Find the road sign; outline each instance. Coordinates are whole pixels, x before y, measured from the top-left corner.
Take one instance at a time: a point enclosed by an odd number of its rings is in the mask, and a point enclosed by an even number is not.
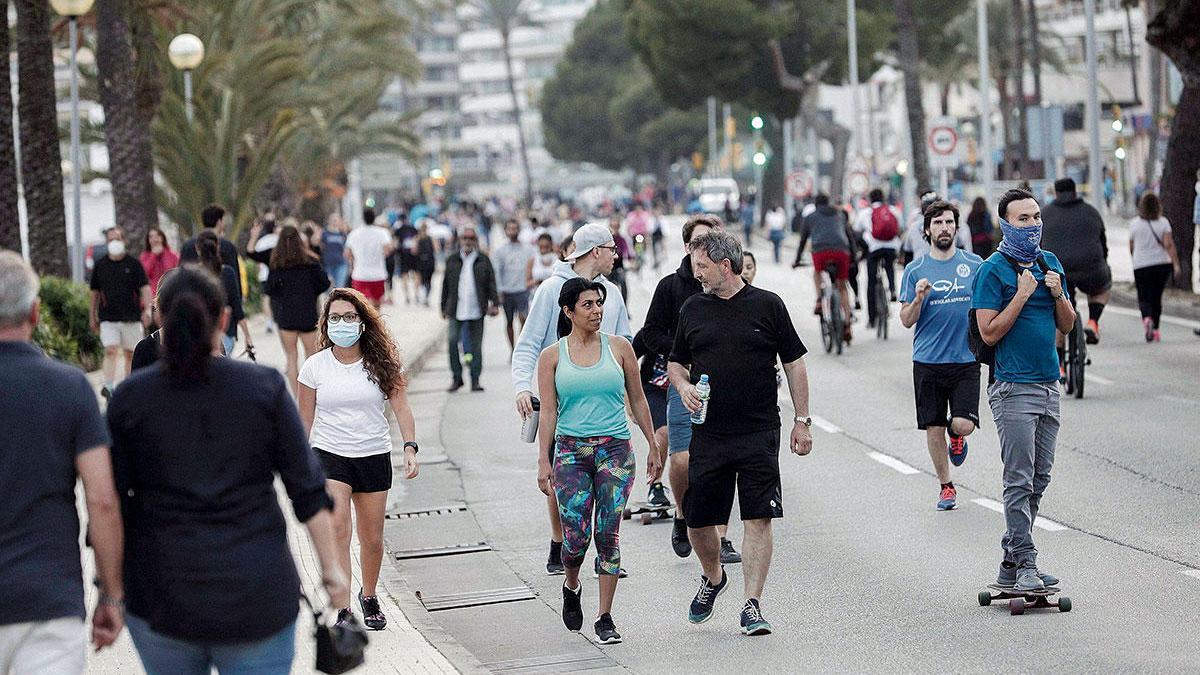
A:
[[[793,172],[788,175],[786,182],[786,188],[788,192],[793,198],[802,199],[807,197],[812,193],[814,185],[814,177],[810,171],[802,169]]]
[[[957,128],[957,120],[951,117],[944,116],[933,118],[930,123],[927,138],[927,144],[929,152],[929,162],[932,169],[951,169],[956,168],[960,165],[959,150],[959,140]]]

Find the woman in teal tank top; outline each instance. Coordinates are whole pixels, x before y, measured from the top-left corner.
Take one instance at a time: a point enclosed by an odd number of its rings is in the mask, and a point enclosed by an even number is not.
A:
[[[594,626],[599,643],[621,642],[610,614],[620,569],[619,528],[635,475],[636,465],[625,408],[627,396],[634,420],[652,449],[646,466],[650,484],[660,479],[665,459],[665,449],[656,446],[650,412],[641,384],[639,367],[632,346],[625,338],[599,333],[606,292],[602,284],[579,278],[566,281],[560,293],[559,342],[542,351],[538,367],[538,388],[542,395],[539,435],[539,488],[548,496],[552,488],[556,494],[563,531],[562,559],[565,569],[563,620],[569,631],[580,631],[583,620],[579,575],[589,544],[594,537],[597,552],[594,566],[600,578],[599,616]]]

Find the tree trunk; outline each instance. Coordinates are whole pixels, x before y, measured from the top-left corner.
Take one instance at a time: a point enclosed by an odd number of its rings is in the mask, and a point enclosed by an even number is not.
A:
[[[0,249],[7,249],[20,252],[21,248],[17,185],[18,179],[15,140],[13,133],[13,103],[11,95],[10,62],[8,57],[10,50],[10,32],[8,22],[8,0],[0,0],[0,53],[5,57],[0,64]]]
[[[153,165],[150,152],[150,127],[142,122],[136,101],[132,45],[124,0],[99,0],[96,13],[98,85],[105,118],[105,140],[109,155],[110,173],[115,209],[115,222],[124,227],[132,253],[139,253],[147,231],[158,224]]]
[[[939,86],[939,98],[941,115],[945,116],[949,116],[949,101],[951,89],[951,84],[942,82]]]
[[[1014,77],[1015,89],[1015,109],[1017,116],[1013,123],[1016,127],[1017,153],[1016,162],[1023,179],[1028,179],[1030,175],[1028,155],[1028,131],[1026,123],[1026,101],[1024,83],[1024,74],[1028,44],[1027,39],[1027,27],[1024,16],[1024,0],[1012,0],[1013,21],[1016,27],[1016,57]]]
[[[521,118],[521,109],[516,89],[511,55],[510,34],[507,27],[501,27],[502,44],[506,66],[507,83],[512,102],[514,116],[518,134],[518,143],[523,176],[526,205],[532,207],[533,197],[532,180],[524,131]]]
[[[1042,47],[1037,14],[1036,0],[1028,0],[1026,20],[1029,29],[1030,49],[1030,63],[1033,80],[1033,96],[1030,106],[1041,109],[1043,100],[1043,94],[1041,73],[1042,65]],[[1043,178],[1052,179],[1055,168],[1050,161],[1050,149],[1043,144],[1042,155]],[[1041,124],[1046,126],[1049,122],[1048,116],[1042,113]],[[1043,138],[1048,139],[1050,134],[1043,132]]]
[[[1148,150],[1145,167],[1145,184],[1149,190],[1154,190],[1158,178],[1157,169],[1159,155],[1158,148],[1160,137],[1159,129],[1163,111],[1162,107],[1163,99],[1163,63],[1162,54],[1156,47],[1148,47],[1150,76],[1149,108],[1152,123],[1147,136],[1148,144]],[[1157,11],[1157,0],[1145,0],[1144,10],[1147,17],[1153,17]]]
[[[998,76],[996,82],[999,98],[999,108],[1003,122],[1001,140],[1003,149],[999,179],[1004,180],[1009,180],[1012,174],[1013,160],[1016,154],[1012,138],[1012,112],[1013,104],[1011,95],[1007,87],[1009,79],[1005,76]],[[1006,67],[1002,67],[1002,72],[1007,72]]]
[[[912,167],[918,190],[929,189],[932,185],[926,147],[925,130],[925,115],[923,109],[919,69],[920,62],[917,35],[917,28],[910,0],[893,0],[896,14],[899,45],[900,66],[904,76],[905,96],[914,167]]]
[[[21,146],[21,172],[28,217],[28,234],[31,264],[39,273],[70,278],[63,192],[63,180],[57,123],[53,49],[50,32],[50,7],[44,0],[16,0],[19,95],[18,109]]]

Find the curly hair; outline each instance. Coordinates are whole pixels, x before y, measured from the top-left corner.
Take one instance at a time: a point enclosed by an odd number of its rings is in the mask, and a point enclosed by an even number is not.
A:
[[[365,368],[371,381],[380,387],[385,396],[389,396],[407,386],[407,376],[401,356],[389,330],[378,312],[366,297],[356,290],[345,288],[338,288],[331,291],[322,309],[319,325],[318,349],[330,348],[333,344],[328,335],[327,321],[332,303],[339,300],[347,302],[353,305],[364,327],[364,331],[359,341]]]

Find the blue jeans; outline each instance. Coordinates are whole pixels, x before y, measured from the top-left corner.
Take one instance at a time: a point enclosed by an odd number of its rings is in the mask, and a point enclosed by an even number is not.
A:
[[[237,338],[223,334],[221,338],[226,357],[232,358]]]
[[[222,675],[254,674],[259,675],[275,674],[286,675],[290,672],[295,651],[295,621],[272,636],[256,642],[224,644],[207,644],[191,642],[166,636],[155,631],[143,620],[132,614],[127,614],[126,623],[144,668],[149,675],[208,675],[214,666]]]
[[[691,412],[684,405],[678,392],[674,387],[670,386],[667,392],[668,444],[669,455],[689,451],[692,432]]]
[[[339,264],[327,265],[323,268],[330,279],[334,288],[343,288],[348,286],[348,273],[349,271],[347,263],[343,262]]]

